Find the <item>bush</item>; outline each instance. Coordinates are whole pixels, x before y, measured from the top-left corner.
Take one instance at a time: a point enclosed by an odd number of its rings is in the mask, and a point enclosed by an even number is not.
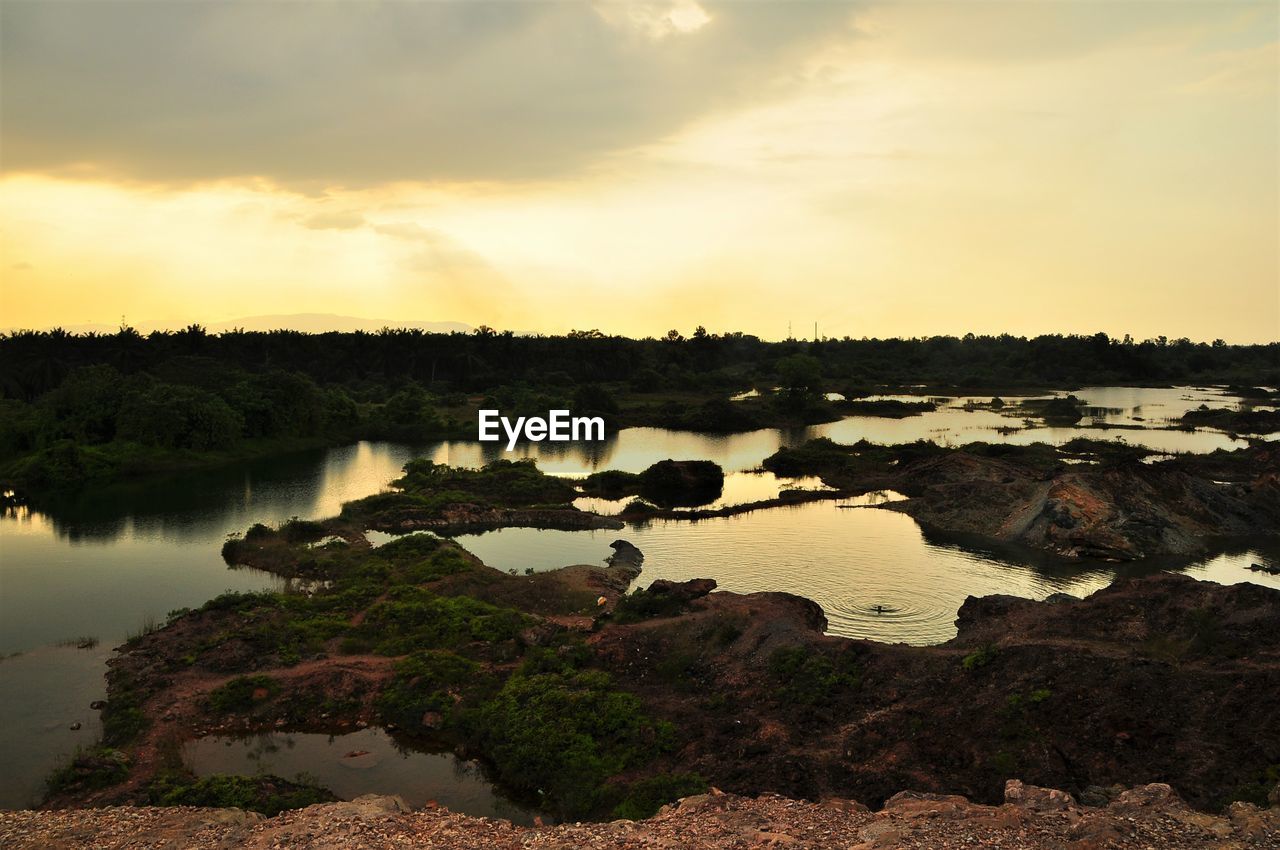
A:
[[[581,483],[582,491],[588,495],[599,496],[605,498],[618,498],[623,496],[638,494],[640,487],[640,478],[638,474],[617,470],[606,470],[589,474]]]
[[[639,475],[641,496],[662,507],[695,506],[715,501],[722,494],[724,475],[722,468],[713,461],[677,461],[668,459],[653,464]]]
[[[802,647],[784,647],[774,651],[769,660],[769,671],[778,682],[777,697],[785,703],[797,705],[815,705],[829,701],[839,690],[856,686],[858,682],[855,670],[845,655],[840,656],[836,663],[820,652]]]
[[[968,671],[972,671],[986,666],[994,660],[998,654],[998,648],[991,644],[987,644],[963,657],[961,664],[962,669]]]
[[[467,684],[479,669],[477,664],[452,653],[443,651],[415,652],[396,663],[394,679],[378,697],[377,708],[384,722],[395,723],[407,730],[421,728],[423,715],[429,712],[439,712],[447,719],[456,702],[448,690]]]
[[[677,595],[666,593],[660,593],[649,590],[640,589],[621,597],[614,609],[613,620],[619,624],[628,624],[647,619],[677,616],[686,609],[686,600]]]
[[[286,780],[273,775],[242,776],[234,775],[213,775],[197,779],[183,774],[163,774],[154,779],[147,788],[148,801],[155,806],[191,806],[215,808],[236,808],[258,812],[271,818],[284,810],[301,808],[319,803],[331,802],[337,799],[329,790],[310,782]]]
[[[784,447],[762,461],[763,468],[780,476],[795,477],[806,475],[818,474],[843,465],[848,462],[852,449],[848,446],[838,444],[828,438],[820,437],[795,447]]]
[[[130,677],[121,673],[109,674],[109,687],[110,697],[102,711],[101,718],[103,729],[102,739],[104,744],[113,747],[118,747],[129,743],[145,730],[149,723],[141,709],[141,695]]]
[[[670,748],[674,733],[669,724],[653,722],[645,715],[638,697],[615,690],[609,677],[600,671],[568,674],[512,675],[495,697],[468,714],[465,723],[468,731],[495,765],[500,780],[521,792],[541,792],[544,807],[564,818],[582,817],[601,810],[608,801],[607,778],[643,763],[659,751]]]
[[[376,652],[389,655],[399,655],[418,649],[453,648],[472,641],[495,642],[514,639],[527,626],[527,617],[514,609],[502,608],[466,596],[452,597],[439,596],[418,588],[398,588],[390,593],[388,599],[370,608],[363,623],[355,629],[354,636],[376,640]]]
[[[706,792],[709,786],[706,780],[698,774],[683,773],[679,774],[662,774],[639,781],[629,786],[628,795],[613,811],[614,817],[635,820],[639,820],[651,817],[664,805],[682,798]]]
[[[211,712],[218,714],[242,713],[247,712],[279,693],[281,685],[273,679],[265,675],[237,676],[209,693],[208,706]]]
[[[155,384],[143,392],[133,393],[126,397],[119,410],[117,430],[119,438],[157,447],[201,450],[223,449],[232,445],[240,435],[244,424],[244,419],[221,398],[211,393],[193,387],[164,384]]]
[[[127,779],[131,764],[127,754],[119,750],[107,747],[99,747],[89,750],[78,750],[67,764],[56,769],[46,780],[46,794],[51,795],[66,793],[81,793],[117,785]]]

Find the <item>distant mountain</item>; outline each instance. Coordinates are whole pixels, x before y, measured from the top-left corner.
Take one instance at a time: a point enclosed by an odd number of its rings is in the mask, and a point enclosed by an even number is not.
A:
[[[364,318],[322,313],[301,313],[297,314],[276,314],[245,317],[227,321],[204,324],[209,333],[219,333],[230,330],[263,331],[282,329],[296,330],[309,333],[365,331],[376,331],[384,327],[418,329],[433,333],[468,332],[472,330],[472,326],[458,322],[421,322]],[[141,333],[149,333],[154,330],[178,330],[192,323],[187,321],[170,320],[134,323],[134,327]],[[110,334],[118,330],[118,325],[98,323],[60,325],[67,332]],[[48,330],[51,326],[40,329]]]

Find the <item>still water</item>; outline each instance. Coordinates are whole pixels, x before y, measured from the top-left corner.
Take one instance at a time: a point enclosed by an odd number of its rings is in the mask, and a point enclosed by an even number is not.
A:
[[[828,632],[844,636],[925,645],[954,638],[956,612],[967,596],[1003,593],[1038,599],[1060,591],[1083,597],[1122,575],[1136,575],[1159,568],[1151,564],[1140,570],[1101,562],[1068,565],[983,541],[929,537],[905,514],[839,502],[824,501],[694,522],[662,520],[618,530],[569,532],[515,528],[457,537],[457,541],[488,564],[504,570],[550,569],[569,563],[598,563],[611,551],[607,544],[621,537],[637,546],[645,555],[641,585],[656,579],[715,578],[720,589],[738,592],[781,591],[803,595],[819,603],[829,620]],[[1280,588],[1280,578],[1248,570],[1249,563],[1280,560],[1280,552],[1249,548],[1194,564],[1168,563],[1199,578],[1225,583],[1248,581]]]
[[[450,753],[424,753],[403,747],[381,729],[371,728],[344,735],[278,732],[244,737],[211,736],[186,743],[182,750],[183,761],[196,775],[268,773],[290,779],[302,776],[331,790],[338,797],[348,799],[370,793],[398,795],[415,808],[434,802],[455,811],[531,825],[533,812],[498,795],[477,764],[463,760]]]
[[[373,493],[384,487],[417,452],[411,446],[363,443],[329,450],[311,452],[135,486],[107,488],[50,508],[48,514],[22,509],[0,516],[0,729],[0,807],[20,807],[32,804],[42,794],[44,777],[76,747],[93,745],[99,734],[98,715],[88,704],[105,696],[104,667],[112,649],[150,621],[162,621],[172,609],[197,606],[228,589],[251,590],[280,586],[270,575],[250,570],[228,570],[219,553],[227,534],[239,533],[255,522],[276,523],[290,518],[334,515],[342,502]],[[95,638],[99,644],[87,650],[57,644]]]
[[[30,806],[41,795],[43,779],[59,760],[98,738],[97,714],[87,706],[104,695],[103,671],[112,649],[149,621],[162,621],[171,609],[198,605],[225,590],[277,587],[276,579],[252,570],[227,570],[218,553],[223,540],[255,523],[334,515],[345,501],[378,492],[416,455],[455,465],[475,465],[506,455],[496,445],[462,441],[418,447],[374,442],[309,452],[138,485],[107,488],[37,511],[22,509],[0,516],[0,762],[0,807]],[[1028,564],[1025,553],[1000,552],[970,541],[929,539],[906,516],[886,511],[819,502],[694,523],[656,522],[618,532],[561,532],[514,529],[463,538],[463,543],[496,567],[524,570],[601,561],[614,538],[628,538],[646,553],[644,579],[710,577],[734,591],[784,590],[814,598],[825,608],[835,634],[926,643],[949,638],[956,609],[966,595],[1002,592],[1038,597],[1057,591],[1086,593],[1111,579],[1112,566]],[[550,472],[573,476],[609,468],[638,471],[663,458],[714,460],[729,473],[721,504],[767,498],[783,487],[819,488],[820,482],[746,473],[779,447],[823,435],[842,441],[896,442],[924,437],[942,442],[997,440],[1062,442],[1075,436],[1124,439],[1163,450],[1206,451],[1239,443],[1214,431],[1051,429],[1020,430],[1020,420],[990,410],[964,410],[965,399],[946,399],[937,412],[902,420],[855,417],[812,428],[721,436],[642,428],[624,430],[599,445],[531,444],[517,448]],[[1212,391],[1103,388],[1078,391],[1101,421],[1152,427],[1200,404],[1231,407],[1240,402]],[[1243,569],[1251,561],[1275,560],[1276,553],[1257,550],[1219,556],[1187,571],[1217,581],[1250,581],[1280,586],[1280,580]],[[90,649],[73,648],[83,638],[97,639]]]

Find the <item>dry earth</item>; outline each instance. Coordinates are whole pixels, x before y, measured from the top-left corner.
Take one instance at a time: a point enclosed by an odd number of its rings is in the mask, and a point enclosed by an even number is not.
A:
[[[1080,807],[1066,792],[1026,786],[1016,780],[1008,782],[1003,806],[970,804],[964,797],[902,792],[875,814],[853,801],[802,802],[774,795],[747,798],[715,792],[678,801],[649,820],[531,827],[452,813],[440,807],[409,811],[399,798],[370,796],[350,802],[319,805],[267,818],[233,809],[113,807],[109,808],[0,812],[0,846],[14,850],[233,848],[311,848],[315,850],[403,848],[514,850],[589,848],[593,850],[633,850],[663,848],[771,848],[865,850],[951,850],[955,848],[1003,848],[1007,850],[1097,850],[1129,848],[1152,850],[1280,848],[1280,807],[1263,810],[1249,804],[1235,803],[1221,817],[1188,809],[1167,785],[1154,784],[1127,790],[1105,808]]]

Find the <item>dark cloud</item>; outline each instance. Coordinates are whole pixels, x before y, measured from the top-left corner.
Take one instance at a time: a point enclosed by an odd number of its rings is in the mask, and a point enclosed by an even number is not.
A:
[[[142,180],[183,181],[256,175],[301,188],[336,185],[363,186],[391,181],[539,179],[571,173],[604,153],[653,140],[710,111],[777,94],[777,81],[823,38],[848,38],[853,7],[844,2],[702,3],[714,20],[696,33],[655,38],[601,17],[585,2],[295,3],[30,2],[7,0],[2,7],[0,115],[5,170],[58,171],[90,166]]]

